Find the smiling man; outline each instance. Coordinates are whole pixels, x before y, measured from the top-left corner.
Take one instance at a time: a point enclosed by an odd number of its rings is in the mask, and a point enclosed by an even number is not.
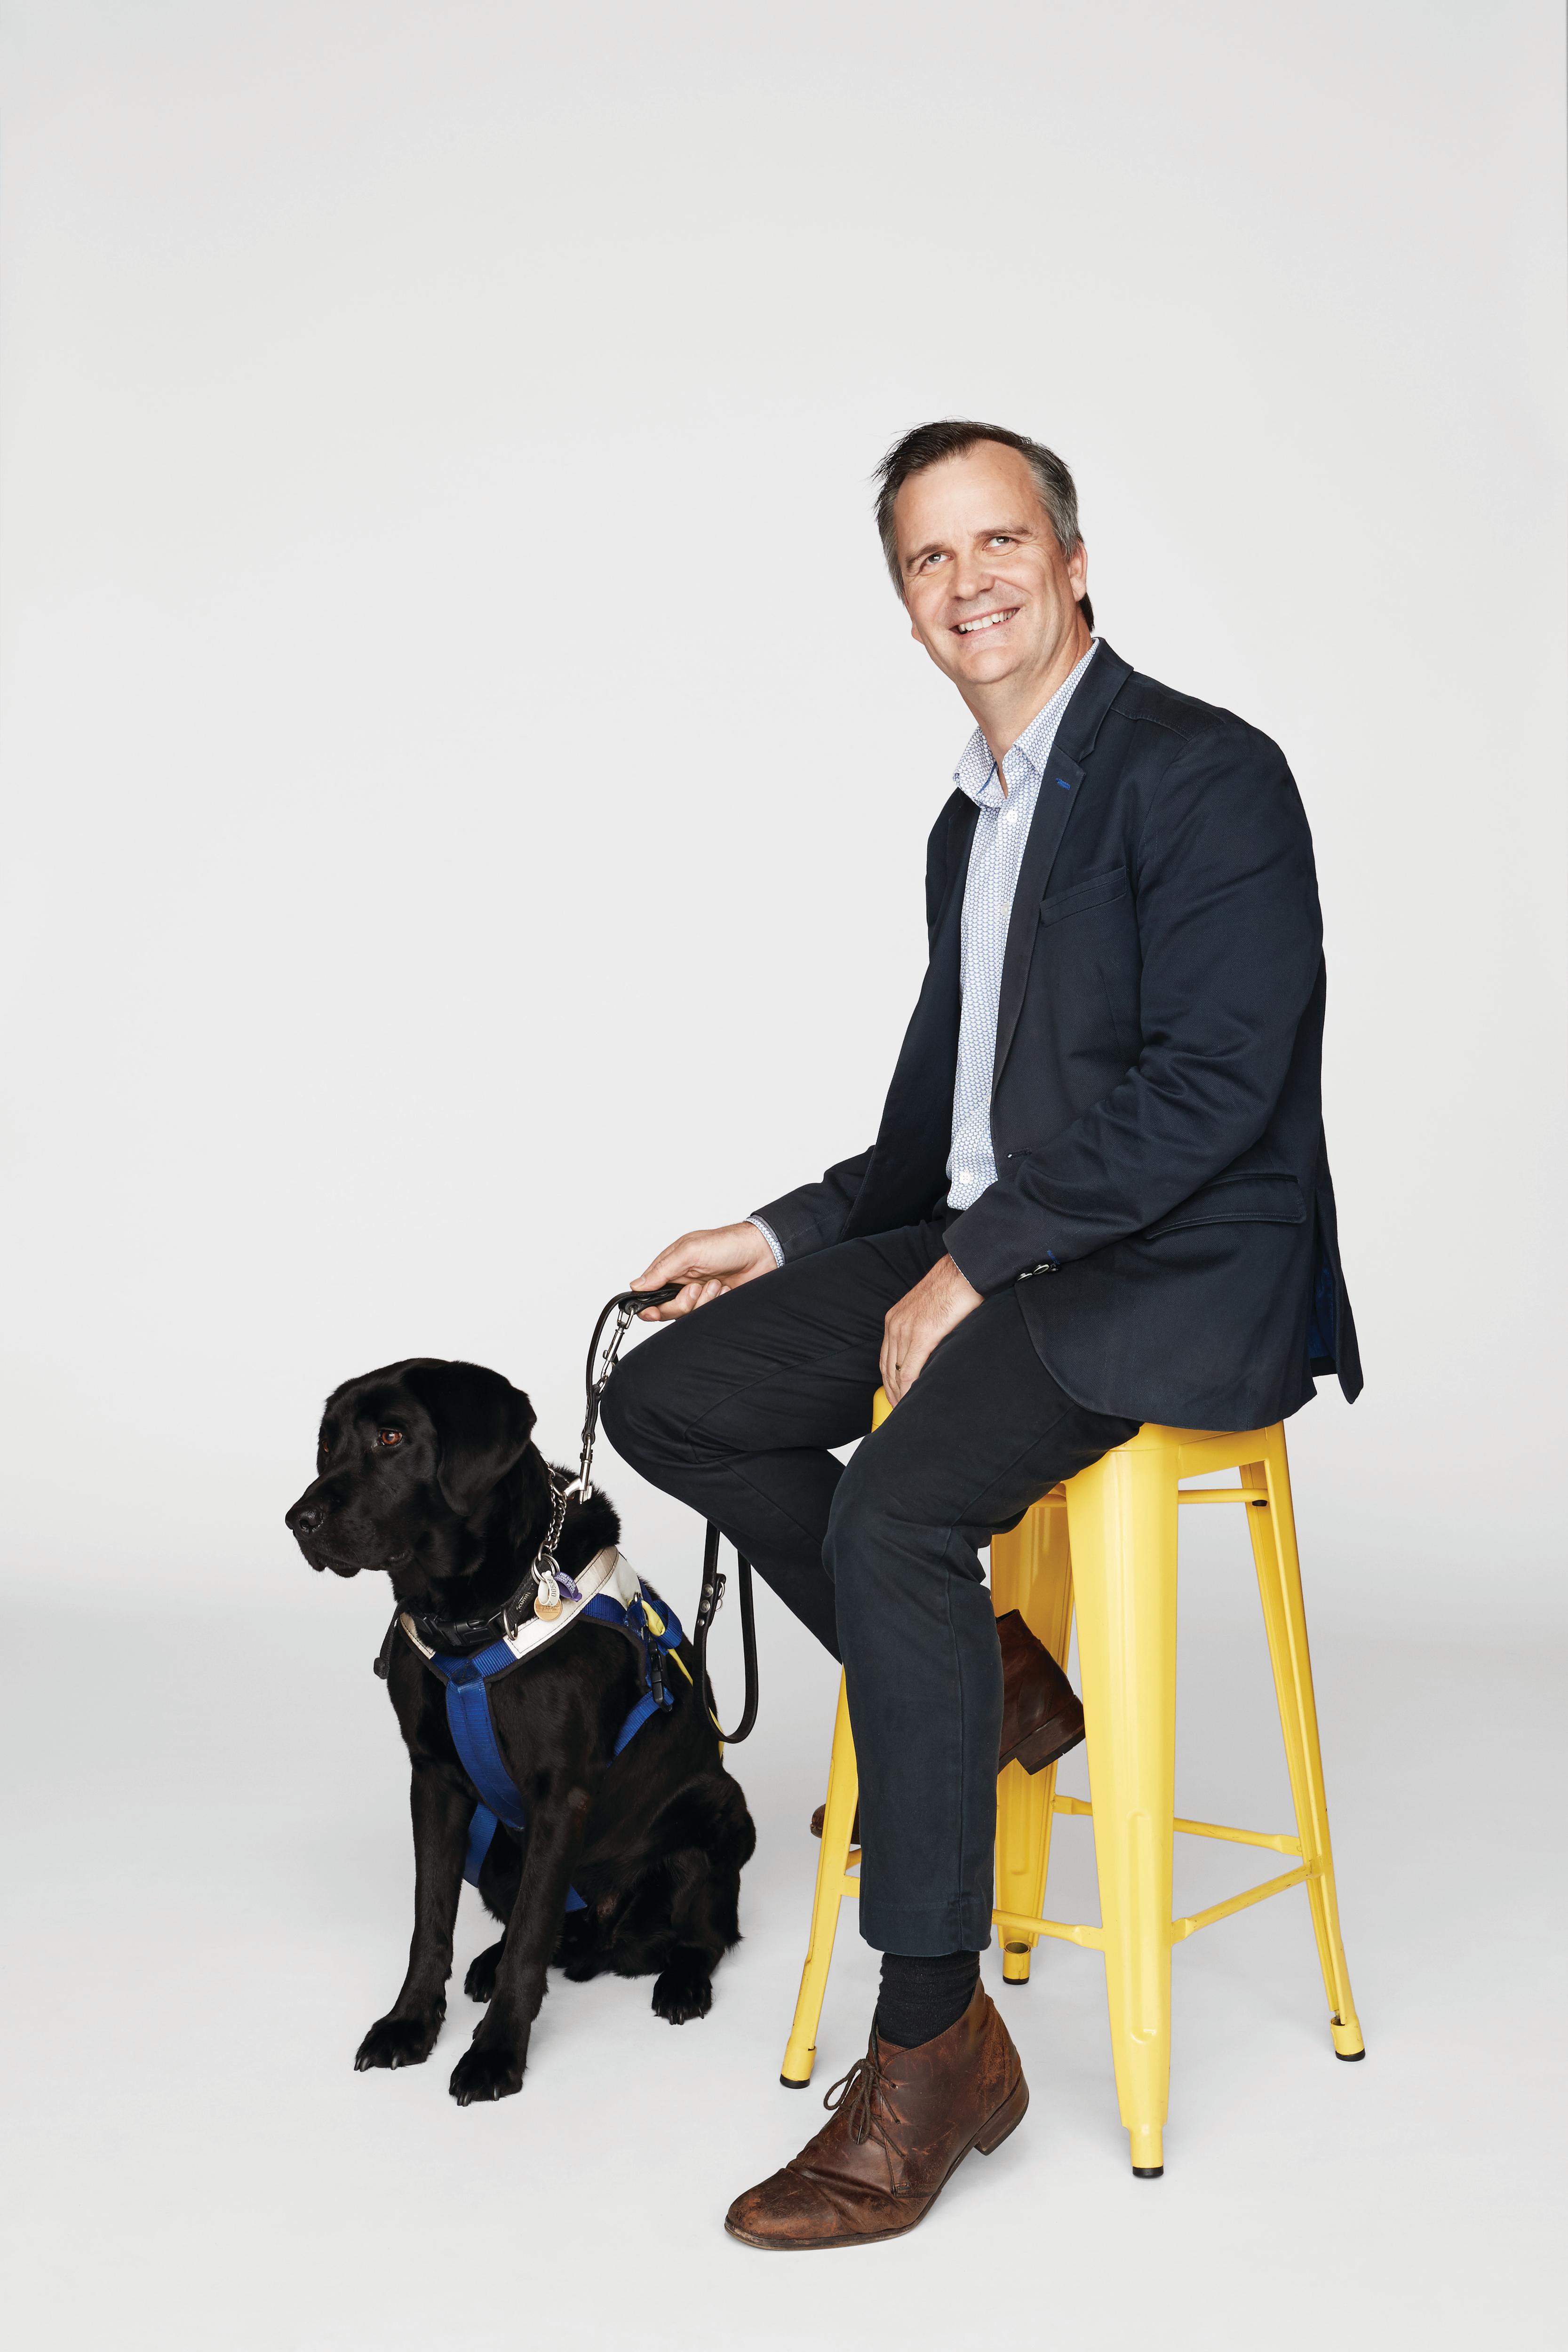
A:
[[[684,1286],[659,1317],[676,1327],[622,1363],[605,1397],[605,1425],[628,1462],[719,1525],[845,1667],[861,1780],[861,1931],[884,1958],[870,2043],[830,2122],[795,2159],[731,2206],[726,2226],[748,2244],[784,2250],[865,2242],[914,2227],[965,2154],[1005,2137],[1028,2103],[1016,2050],[979,1982],[978,1954],[990,1941],[996,1771],[1011,1757],[1037,1771],[1082,1738],[1081,1712],[1065,1676],[1016,1615],[994,1619],[978,1554],[1044,1493],[1152,1422],[1246,1429],[1294,1412],[1331,1369],[1352,1398],[1361,1385],[1320,1111],[1325,973],[1310,834],[1279,748],[1240,719],[1141,677],[1094,635],[1073,479],[1049,449],[998,426],[950,421],[912,431],[883,460],[877,512],[886,558],[915,639],[956,688],[975,723],[928,844],[929,965],[872,1147],[732,1225],[685,1234],[652,1261],[637,1286]],[[868,1435],[879,1377],[897,1410]],[[829,1449],[864,1438],[847,1468]]]

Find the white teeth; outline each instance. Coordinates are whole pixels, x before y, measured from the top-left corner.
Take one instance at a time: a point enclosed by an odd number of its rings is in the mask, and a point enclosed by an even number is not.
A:
[[[967,634],[995,625],[1011,617],[1011,614],[1006,612],[997,612],[958,625],[958,634]]]

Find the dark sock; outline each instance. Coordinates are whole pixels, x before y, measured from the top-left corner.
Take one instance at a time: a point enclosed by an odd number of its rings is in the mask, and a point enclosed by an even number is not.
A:
[[[963,1951],[939,1957],[914,1957],[886,1953],[882,1958],[879,1992],[875,2016],[875,2031],[881,2039],[902,2049],[915,2047],[939,2036],[962,2018],[971,2002],[979,1979],[979,1953]]]

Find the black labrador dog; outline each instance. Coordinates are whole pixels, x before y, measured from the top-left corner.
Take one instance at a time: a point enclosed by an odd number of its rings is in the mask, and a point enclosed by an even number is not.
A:
[[[488,2009],[449,2084],[460,2105],[519,2091],[531,2032],[553,1964],[572,1979],[656,1973],[651,2006],[673,2024],[707,2013],[713,1967],[738,1938],[739,1873],[754,1850],[754,1829],[740,1788],[725,1770],[714,1723],[689,1675],[696,1670],[689,1643],[677,1652],[689,1671],[668,1673],[672,1706],[654,1713],[616,1758],[616,1738],[646,1686],[642,1652],[609,1626],[576,1621],[489,1686],[490,1718],[502,1759],[527,1808],[522,1835],[499,1826],[479,1874],[479,1892],[505,1931],[468,1969],[465,1990]],[[495,1641],[500,1612],[516,1603],[525,1622],[534,1601],[531,1569],[551,1528],[558,1486],[531,1437],[535,1417],[527,1397],[495,1371],[465,1363],[417,1358],[349,1381],[328,1400],[320,1431],[317,1475],[285,1517],[310,1567],[349,1577],[369,1569],[387,1571],[397,1605],[437,1652],[472,1656]],[[423,2063],[440,2032],[468,1835],[480,1794],[462,1766],[448,1722],[445,1685],[398,1619],[390,1630],[381,1665],[411,1759],[416,1914],[406,1976],[394,2006],[367,2032],[354,2061],[359,2070]],[[574,1579],[619,1538],[618,1515],[597,1491],[585,1505],[571,1496],[554,1549],[560,1570]],[[567,1912],[568,1888],[576,1888],[584,1907]]]

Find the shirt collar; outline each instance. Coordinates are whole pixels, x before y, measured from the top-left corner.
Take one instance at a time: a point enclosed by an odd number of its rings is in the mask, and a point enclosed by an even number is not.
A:
[[[1098,647],[1097,638],[1057,692],[1030,722],[1005,757],[1008,788],[1038,782],[1067,706]],[[982,730],[977,727],[963,751],[952,782],[981,807],[1000,807],[1005,798],[991,751]]]

